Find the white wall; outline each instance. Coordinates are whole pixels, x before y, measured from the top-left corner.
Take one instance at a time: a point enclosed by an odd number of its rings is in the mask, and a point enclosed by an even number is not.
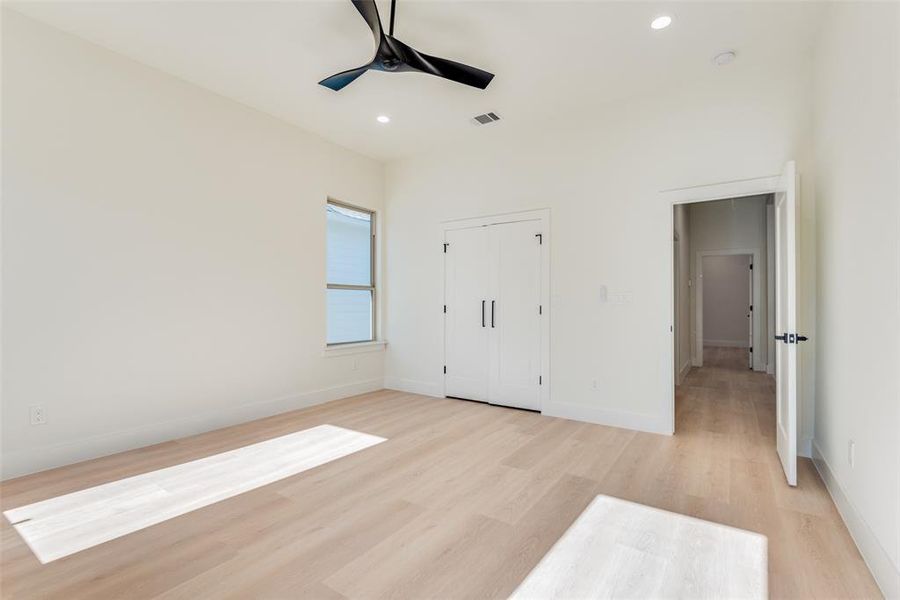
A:
[[[703,333],[705,346],[722,346],[746,348],[750,346],[749,316],[751,286],[750,277],[751,255],[740,254],[736,255],[719,255],[703,256],[702,261],[703,299]]]
[[[388,165],[387,176],[386,276],[389,296],[385,326],[391,346],[386,363],[386,382],[390,387],[440,394],[442,371],[442,269],[439,222],[449,219],[545,207],[551,208],[551,365],[552,405],[544,408],[549,413],[662,432],[671,431],[673,365],[671,324],[672,206],[660,192],[665,189],[778,174],[787,160],[797,158],[801,172],[808,167],[808,65],[785,65],[785,71],[755,72],[746,67],[717,71],[714,77],[646,98],[597,108],[589,114],[569,116],[525,130],[504,129],[504,122],[472,130],[470,142]],[[600,286],[606,286],[611,297],[621,293],[624,303],[601,302]]]
[[[731,200],[698,203],[689,205],[689,216],[692,233],[691,242],[691,278],[698,283],[691,288],[694,365],[699,365],[703,342],[703,338],[712,339],[705,331],[706,324],[698,317],[704,310],[703,298],[696,293],[705,286],[698,276],[701,253],[722,251],[755,250],[759,258],[754,265],[755,286],[754,291],[754,339],[761,340],[767,337],[767,307],[768,267],[766,259],[767,251],[766,204],[768,196],[756,196]],[[766,344],[756,344],[754,348],[754,370],[766,371],[768,348]]]
[[[325,357],[325,201],[328,196],[380,211],[384,169],[376,163],[255,111],[3,9],[3,328],[2,435],[3,475],[7,477],[380,387],[383,375],[383,354]],[[44,405],[48,423],[30,427],[28,406]]]
[[[896,3],[834,3],[820,33],[814,79],[814,140],[816,167],[818,353],[815,446],[816,461],[863,554],[887,597],[900,597],[900,357],[900,6]],[[855,467],[849,464],[848,444],[855,441]]]
[[[680,204],[674,207],[673,211],[674,234],[676,238],[675,247],[674,265],[675,321],[674,325],[675,347],[675,363],[676,383],[679,385],[691,367],[691,320],[690,313],[691,309],[690,294],[690,226],[689,222],[688,205]]]

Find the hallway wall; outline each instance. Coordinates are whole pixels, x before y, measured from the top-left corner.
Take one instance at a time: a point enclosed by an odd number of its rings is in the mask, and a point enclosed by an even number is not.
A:
[[[754,339],[761,340],[768,336],[767,317],[767,262],[764,258],[767,252],[766,204],[770,196],[763,195],[737,199],[698,203],[689,205],[691,236],[691,279],[698,282],[700,252],[745,250],[756,250],[760,258],[754,266],[755,272],[754,307],[760,310],[754,310]],[[703,340],[698,338],[698,332],[701,328],[698,319],[697,307],[703,305],[702,298],[697,297],[699,286],[695,284],[691,289],[691,319],[693,364],[699,366]],[[765,371],[767,364],[767,344],[762,344],[754,348],[754,370]]]
[[[703,299],[703,346],[749,347],[750,338],[748,313],[750,302],[750,272],[751,256],[743,254],[737,255],[706,256],[702,258]]]

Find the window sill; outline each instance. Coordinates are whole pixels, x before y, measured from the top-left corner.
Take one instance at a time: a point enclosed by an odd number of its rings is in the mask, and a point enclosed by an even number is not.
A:
[[[379,352],[384,350],[387,342],[383,340],[377,340],[365,342],[343,344],[331,346],[327,346],[321,356],[331,357],[336,356],[343,356],[364,353]]]

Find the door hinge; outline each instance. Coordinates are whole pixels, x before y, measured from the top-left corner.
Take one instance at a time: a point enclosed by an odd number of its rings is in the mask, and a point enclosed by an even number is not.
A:
[[[445,364],[443,367],[443,373],[446,374],[447,372],[447,368]]]
[[[447,248],[449,245],[449,243],[443,243],[443,252],[446,253],[447,253]]]
[[[539,305],[539,315],[542,315],[542,305]]]
[[[539,244],[542,245],[542,233],[537,233],[539,234],[535,234],[535,238],[536,236],[539,240]]]
[[[447,306],[445,303],[443,306],[443,313],[447,314]]]
[[[749,310],[750,308],[750,311],[753,311],[753,306],[751,303]]]
[[[753,353],[753,349],[752,345],[749,349],[749,352],[752,353]]]
[[[539,376],[539,385],[542,385],[542,376]]]
[[[752,262],[749,266],[750,270],[753,270],[753,265]]]

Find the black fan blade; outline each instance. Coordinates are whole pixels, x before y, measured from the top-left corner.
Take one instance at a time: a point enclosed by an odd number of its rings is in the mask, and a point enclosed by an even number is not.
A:
[[[351,83],[369,69],[369,64],[361,67],[342,72],[331,76],[319,82],[320,85],[327,87],[335,91],[339,91],[347,85]]]
[[[474,67],[453,61],[427,55],[421,53],[417,53],[418,57],[425,60],[429,64],[430,69],[424,69],[413,63],[413,65],[424,71],[446,79],[474,87],[483,90],[489,85],[495,75],[488,72]]]
[[[372,31],[375,39],[376,47],[380,45],[383,35],[380,19],[375,0],[352,0],[353,4],[367,23]]]
[[[400,55],[403,62],[414,69],[453,81],[481,89],[485,89],[493,79],[493,74],[483,70],[450,60],[432,56],[422,53],[401,42],[395,38],[389,36],[386,43]]]

